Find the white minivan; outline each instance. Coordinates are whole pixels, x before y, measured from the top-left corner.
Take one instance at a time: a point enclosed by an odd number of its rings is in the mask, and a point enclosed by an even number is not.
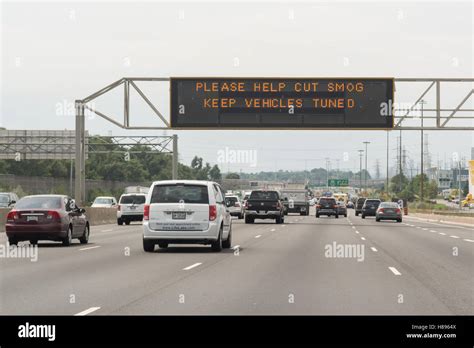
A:
[[[131,221],[143,221],[144,207],[147,195],[143,193],[129,193],[121,195],[117,208],[117,224],[122,225],[124,224],[129,225]]]
[[[230,248],[232,235],[232,221],[229,210],[225,202],[224,195],[220,186],[216,182],[191,180],[167,180],[165,181],[156,181],[151,185],[144,208],[143,231],[143,247],[146,252],[153,252],[156,244],[161,248],[167,248],[169,244],[210,244],[214,251],[220,251],[224,248]]]

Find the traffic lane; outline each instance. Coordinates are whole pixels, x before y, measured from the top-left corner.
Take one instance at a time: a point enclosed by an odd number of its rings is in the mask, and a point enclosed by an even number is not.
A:
[[[362,234],[378,249],[380,256],[397,265],[397,269],[404,275],[412,277],[447,306],[455,314],[474,314],[473,300],[474,276],[474,270],[473,245],[458,239],[449,238],[447,234],[441,235],[419,226],[408,226],[403,223],[377,222],[372,218],[360,219],[356,217],[349,218]]]
[[[191,275],[134,301],[108,314],[315,314],[414,314],[451,313],[447,307],[423,288],[414,288],[414,281],[402,280],[391,271],[388,264],[369,248],[345,218],[333,218],[306,216],[297,223],[288,224],[246,246],[244,252],[221,260],[215,263],[203,263],[190,271]],[[339,245],[364,245],[364,259],[360,262],[354,257],[330,257],[326,250],[335,243]],[[399,303],[400,292],[406,294],[409,299],[403,303]]]
[[[73,314],[87,306],[93,307],[98,302],[112,306],[119,305],[121,301],[131,300],[155,287],[174,281],[181,276],[180,272],[183,268],[200,260],[211,262],[233,252],[228,250],[221,253],[215,253],[205,246],[192,246],[172,247],[167,250],[157,250],[153,253],[145,253],[142,248],[141,225],[115,226],[119,232],[102,240],[95,240],[95,234],[91,235],[92,246],[100,242],[101,248],[80,251],[74,247],[41,247],[38,262],[33,263],[25,259],[2,259],[1,289],[0,302],[1,313],[8,314]],[[238,243],[245,244],[246,240],[254,237],[259,233],[264,234],[263,228],[272,229],[267,225],[248,225],[237,222],[233,226],[234,246]],[[72,304],[70,296],[75,297]]]

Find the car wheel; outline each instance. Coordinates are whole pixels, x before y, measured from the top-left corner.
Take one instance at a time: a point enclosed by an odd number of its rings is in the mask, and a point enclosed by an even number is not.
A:
[[[222,250],[222,233],[223,229],[222,225],[219,231],[218,238],[215,242],[213,242],[211,243],[211,247],[212,251],[219,252]]]
[[[343,214],[345,215],[343,216],[347,218],[347,214]]]
[[[8,237],[8,243],[11,245],[18,245],[18,241],[15,239],[10,237],[9,239]]]
[[[228,237],[225,241],[222,242],[222,247],[226,249],[227,249],[231,248],[232,238],[232,226],[231,224],[229,232]]]
[[[143,239],[143,248],[145,252],[153,252],[155,248],[155,242],[152,240],[148,240],[144,238]]]
[[[362,219],[365,219],[365,215],[363,214],[361,215]]]
[[[376,220],[375,218],[376,222],[380,222],[380,218],[376,218]]]
[[[319,218],[320,217],[319,214],[316,214],[316,218]]]
[[[357,212],[355,212],[355,216],[358,216],[360,214]]]
[[[254,223],[254,218],[253,218],[249,216],[245,216],[245,223]]]
[[[117,219],[117,224],[119,225],[123,225],[123,220],[120,218]]]
[[[276,217],[275,222],[277,224],[281,224],[282,223],[281,220],[281,216],[277,216],[279,217]]]
[[[165,249],[168,248],[169,244],[167,243],[158,243],[159,248]]]
[[[125,220],[125,224],[128,225],[130,225],[130,220]]]
[[[308,208],[305,215],[308,216],[309,214],[309,210]]]
[[[335,217],[337,219],[340,217],[338,216],[340,215],[336,214]]]
[[[238,219],[243,219],[244,217],[244,215],[243,214],[239,214]]]
[[[38,244],[38,240],[30,240],[30,244],[33,245],[37,245]]]
[[[86,224],[83,235],[81,238],[79,238],[81,244],[87,244],[89,240],[90,230],[89,226],[90,225]]]
[[[402,222],[402,219],[397,219],[397,222],[400,223]]]
[[[72,242],[72,228],[73,227],[69,226],[66,237],[62,240],[63,246],[70,246]]]

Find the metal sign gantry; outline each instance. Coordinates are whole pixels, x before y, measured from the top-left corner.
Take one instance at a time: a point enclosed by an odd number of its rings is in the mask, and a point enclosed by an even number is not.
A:
[[[394,116],[394,127],[388,130],[473,130],[474,109],[463,107],[474,94],[474,78],[394,78],[395,84],[395,103],[390,108]],[[132,130],[170,130],[170,120],[163,115],[158,108],[137,85],[141,82],[154,82],[169,83],[170,78],[164,77],[125,77],[116,81],[85,98],[75,101],[76,113],[76,150],[75,195],[77,200],[83,203],[85,196],[85,153],[86,143],[84,113],[86,109],[92,112],[111,123],[123,129]],[[97,98],[119,87],[123,86],[123,121],[120,121],[93,108],[90,103]],[[157,117],[157,125],[147,126],[135,126],[131,125],[130,104],[130,91],[132,87],[151,109]],[[412,89],[421,84],[428,85],[421,94],[415,94],[415,98],[407,106],[401,105],[397,98],[401,91],[408,84]],[[173,145],[172,177],[177,179],[178,158],[177,135],[172,135]],[[456,106],[443,106],[443,93],[453,95],[457,98]],[[422,108],[421,116],[417,114],[420,102],[424,102],[430,97],[435,106],[430,108]],[[467,92],[447,92],[447,89],[460,84],[468,87]],[[434,91],[434,97],[429,93]]]

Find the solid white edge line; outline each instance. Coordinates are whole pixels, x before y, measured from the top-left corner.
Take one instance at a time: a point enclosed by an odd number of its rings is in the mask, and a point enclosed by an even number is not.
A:
[[[83,248],[79,249],[79,251],[81,251],[93,249],[99,248],[102,246],[97,245],[99,246],[95,246]]]
[[[183,270],[189,270],[198,266],[202,264],[203,263],[198,262],[198,263],[193,264],[187,267],[183,268]]]
[[[109,232],[114,230],[112,229],[104,229],[106,230],[101,230],[101,232]]]
[[[394,267],[387,267],[396,275],[401,275],[401,273]]]
[[[74,315],[77,316],[84,316],[100,309],[102,307],[90,307],[90,308],[76,314]]]

